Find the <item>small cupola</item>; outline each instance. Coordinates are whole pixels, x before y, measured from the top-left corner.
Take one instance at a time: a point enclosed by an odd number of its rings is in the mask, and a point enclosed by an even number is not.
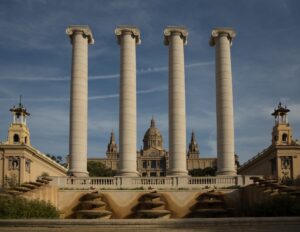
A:
[[[272,144],[275,145],[290,145],[292,142],[292,129],[288,121],[288,112],[290,112],[290,110],[286,107],[288,106],[283,106],[281,102],[279,102],[278,106],[274,110],[274,112],[270,115],[274,116],[275,120],[275,124],[273,128],[272,137]]]
[[[13,106],[10,110],[10,112],[12,112],[13,119],[8,131],[8,143],[11,144],[17,145],[19,144],[23,144],[30,145],[30,134],[29,130],[27,126],[27,118],[30,114],[23,105],[22,102],[22,96],[20,96],[20,100],[18,106]]]

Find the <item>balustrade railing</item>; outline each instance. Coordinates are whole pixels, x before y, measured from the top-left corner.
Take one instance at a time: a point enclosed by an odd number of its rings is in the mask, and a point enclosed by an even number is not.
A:
[[[99,189],[124,189],[145,188],[143,189],[152,188],[168,189],[189,188],[194,188],[215,187],[219,188],[232,186],[249,184],[249,178],[245,178],[245,176],[236,176],[194,177],[182,177],[178,176],[162,177],[125,177],[117,176],[115,177],[52,177],[53,179],[52,184],[57,186],[61,188],[74,189],[92,188]]]

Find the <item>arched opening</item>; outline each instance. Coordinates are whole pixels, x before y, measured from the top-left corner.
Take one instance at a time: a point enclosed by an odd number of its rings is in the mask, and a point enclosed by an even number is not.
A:
[[[15,143],[19,143],[20,142],[20,138],[18,134],[15,134],[13,137],[14,144]]]
[[[27,143],[27,136],[25,136],[24,141],[26,145]]]
[[[287,142],[287,134],[284,133],[282,136],[282,142]]]

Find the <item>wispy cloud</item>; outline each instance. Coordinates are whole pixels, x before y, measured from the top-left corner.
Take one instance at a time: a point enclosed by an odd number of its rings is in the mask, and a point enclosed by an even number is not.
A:
[[[161,87],[157,87],[143,90],[139,90],[138,89],[137,94],[146,94],[156,92],[166,91],[167,90],[167,86],[159,86]],[[119,96],[119,94],[110,94],[108,95],[102,95],[89,97],[89,100],[97,100],[101,99],[118,98]]]
[[[69,101],[69,98],[67,97],[50,97],[46,98],[26,98],[26,101],[37,102],[62,102]],[[167,86],[161,86],[157,87],[148,89],[140,90],[137,91],[137,94],[146,94],[156,92],[160,92],[165,91],[167,90]],[[120,94],[116,93],[114,94],[100,95],[92,96],[88,98],[89,101],[107,99],[114,98],[118,98]],[[15,97],[10,96],[12,97],[2,98],[1,99],[1,100],[14,99]]]
[[[16,77],[10,76],[0,76],[0,79],[4,80],[25,81],[69,81],[70,77],[69,76],[55,77],[44,77],[40,76],[40,77],[36,76],[28,77],[30,76],[24,77],[19,77],[21,76]],[[161,72],[165,72],[169,71],[167,66],[162,66],[160,67],[154,67],[144,68],[137,70],[137,74],[147,74]],[[99,80],[110,79],[114,79],[119,78],[119,73],[115,73],[117,74],[99,75],[93,76],[89,76],[89,81]],[[212,61],[209,61],[205,62],[201,62],[186,64],[184,67],[188,69],[201,66],[213,65],[215,63]]]

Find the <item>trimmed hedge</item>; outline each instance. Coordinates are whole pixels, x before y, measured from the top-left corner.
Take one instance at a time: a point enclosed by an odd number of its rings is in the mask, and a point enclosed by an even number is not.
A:
[[[0,219],[8,219],[41,218],[59,218],[59,213],[56,208],[49,203],[48,203],[44,201],[34,200],[30,200],[20,197],[12,197],[0,196]]]

